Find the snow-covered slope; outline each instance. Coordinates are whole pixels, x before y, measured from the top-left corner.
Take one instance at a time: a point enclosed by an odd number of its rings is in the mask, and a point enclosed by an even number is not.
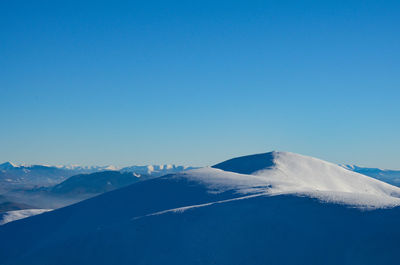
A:
[[[7,223],[25,218],[36,215],[46,212],[51,211],[50,209],[26,209],[24,210],[20,210],[10,211],[2,213],[0,213],[0,225],[6,224]]]
[[[154,264],[353,264],[398,264],[398,252],[400,209],[398,196],[400,189],[321,160],[285,152],[273,152],[229,160],[211,167],[183,172],[136,183],[67,207],[9,223],[0,227],[0,264]],[[368,211],[357,209],[368,207]]]

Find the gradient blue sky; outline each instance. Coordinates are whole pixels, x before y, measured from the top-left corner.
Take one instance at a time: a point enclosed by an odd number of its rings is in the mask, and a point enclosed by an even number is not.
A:
[[[278,150],[290,151],[318,157],[331,162],[400,169],[400,1],[336,1],[139,1],[0,1],[0,162],[10,160],[18,163],[81,164],[114,164],[119,165],[165,163],[208,165],[236,156]]]

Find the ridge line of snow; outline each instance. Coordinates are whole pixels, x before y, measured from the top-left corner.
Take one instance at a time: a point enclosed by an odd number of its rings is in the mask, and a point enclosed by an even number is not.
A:
[[[254,194],[246,196],[235,198],[223,200],[200,204],[198,204],[169,209],[156,212],[140,216],[134,217],[130,220],[132,221],[146,217],[153,216],[161,215],[167,213],[181,213],[186,211],[190,209],[192,209],[204,207],[216,204],[220,204],[228,202],[251,198],[256,197],[269,195],[271,194],[265,193],[261,193],[257,194]]]
[[[399,205],[396,204],[389,205],[383,206],[375,206],[367,204],[368,203],[362,204],[353,203],[355,204],[350,204],[344,200],[341,200],[336,197],[342,197],[348,195],[350,196],[355,194],[349,192],[335,192],[323,191],[305,192],[301,192],[294,190],[289,192],[275,191],[267,191],[260,193],[229,199],[223,200],[200,204],[186,206],[164,210],[144,215],[131,218],[131,221],[133,221],[147,217],[154,216],[162,215],[168,213],[182,213],[188,210],[205,207],[217,204],[221,204],[229,202],[247,199],[264,196],[269,197],[283,195],[289,195],[312,198],[324,203],[332,203],[334,200],[336,204],[348,206],[364,210],[382,209],[391,208]],[[315,193],[319,193],[319,196],[315,197]],[[370,195],[365,196],[368,197],[375,197]]]

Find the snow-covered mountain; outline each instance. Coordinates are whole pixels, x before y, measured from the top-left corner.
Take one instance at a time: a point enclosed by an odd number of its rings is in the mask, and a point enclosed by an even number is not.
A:
[[[0,227],[0,264],[195,264],[398,264],[398,243],[400,236],[398,222],[400,215],[400,189],[396,187],[318,159],[285,152],[272,152],[232,159],[211,167],[187,171],[139,182],[63,208],[6,224]]]
[[[7,162],[0,165],[0,191],[5,190],[12,188],[28,188],[38,186],[50,186],[58,183],[73,175],[77,174],[77,171],[52,166],[42,165],[17,165]]]
[[[232,159],[216,165],[211,169],[201,169],[195,177],[200,177],[200,179],[208,179],[203,177],[204,175],[216,176],[222,173],[214,170],[217,169],[223,170],[223,177],[218,178],[218,180],[211,180],[211,186],[215,186],[215,182],[222,182],[224,188],[229,187],[230,183],[236,185],[236,181],[229,181],[232,179],[245,179],[247,183],[241,187],[237,187],[238,192],[255,189],[270,194],[299,194],[317,198],[322,200],[353,205],[371,207],[377,207],[396,206],[400,204],[400,189],[391,185],[357,173],[349,171],[337,165],[314,158],[286,152],[272,152],[270,153],[249,156]],[[241,174],[250,174],[252,178],[228,174],[226,171]]]
[[[18,166],[10,162],[7,162],[0,164],[0,170],[7,170],[12,169],[18,167]]]
[[[385,182],[391,184],[391,185],[400,186],[400,170],[390,170],[386,169],[374,168],[362,167],[354,165],[340,165],[343,167],[347,169],[361,174],[366,175]]]
[[[83,172],[88,173],[95,172],[103,170],[118,170],[118,168],[112,165],[102,166],[92,166],[70,165],[45,165],[40,164],[28,165],[24,164],[18,165],[8,161],[2,164],[0,164],[0,170],[10,170],[14,169],[14,170],[18,169],[33,170],[37,169],[38,167],[43,168],[53,169],[55,168],[63,170],[68,170],[78,172]]]

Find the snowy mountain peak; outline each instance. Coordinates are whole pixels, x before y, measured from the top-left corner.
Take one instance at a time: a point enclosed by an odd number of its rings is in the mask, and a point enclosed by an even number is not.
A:
[[[363,207],[391,207],[400,205],[400,188],[388,184],[364,175],[350,171],[338,165],[315,158],[287,152],[272,152],[259,154],[234,158],[215,165],[210,168],[204,168],[186,172],[185,177],[198,181],[208,186],[210,192],[220,192],[231,191],[243,194],[262,194],[266,195],[287,194],[295,194],[317,198],[324,201]]]
[[[251,174],[259,170],[265,169],[274,166],[274,160],[278,152],[273,151],[273,152],[244,156],[231,159],[225,161],[215,165],[211,167],[216,168],[223,170],[242,174]]]
[[[8,170],[16,167],[19,167],[11,162],[6,162],[2,164],[0,164],[0,170]]]

